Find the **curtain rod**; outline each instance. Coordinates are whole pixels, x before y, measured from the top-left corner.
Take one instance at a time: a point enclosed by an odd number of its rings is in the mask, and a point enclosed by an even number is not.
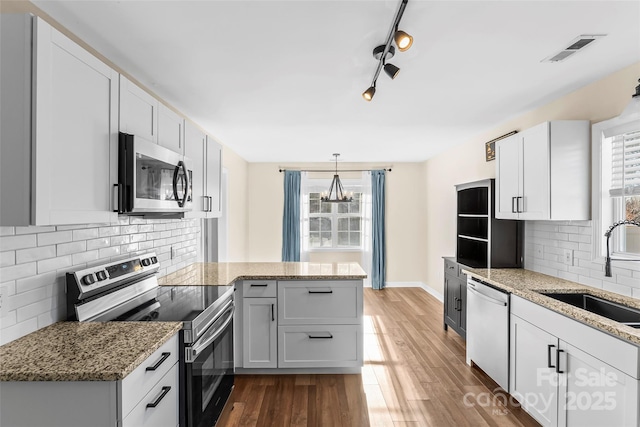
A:
[[[291,171],[309,172],[330,173],[336,173],[336,169],[328,170],[319,170],[297,169],[291,169],[279,168],[279,172],[283,172],[288,170]],[[380,170],[380,169],[341,169],[337,171],[340,172],[363,172],[367,171]],[[390,172],[393,170],[390,168],[381,168],[381,170],[388,171],[386,172]]]

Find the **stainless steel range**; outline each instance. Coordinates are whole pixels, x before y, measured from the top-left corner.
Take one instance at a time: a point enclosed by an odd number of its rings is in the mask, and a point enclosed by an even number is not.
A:
[[[67,273],[66,277],[67,311],[68,320],[93,321],[183,321],[183,328],[180,334],[180,425],[188,427],[209,427],[215,424],[233,387],[234,376],[233,343],[234,286],[191,286],[159,287],[156,275],[160,265],[155,253],[148,253]]]

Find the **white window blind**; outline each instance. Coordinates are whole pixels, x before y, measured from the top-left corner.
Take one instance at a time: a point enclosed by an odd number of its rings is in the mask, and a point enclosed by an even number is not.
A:
[[[613,197],[640,195],[640,129],[636,131],[614,136],[612,139],[612,160],[611,181],[609,193]]]

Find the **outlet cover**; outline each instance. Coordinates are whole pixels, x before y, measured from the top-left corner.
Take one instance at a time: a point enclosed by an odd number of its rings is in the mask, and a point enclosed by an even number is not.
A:
[[[535,244],[534,247],[534,257],[539,259],[543,259],[544,257],[544,246],[540,244]]]
[[[564,259],[564,264],[571,266],[573,266],[574,261],[573,250],[569,249],[565,249],[564,252],[564,256],[563,261]]]

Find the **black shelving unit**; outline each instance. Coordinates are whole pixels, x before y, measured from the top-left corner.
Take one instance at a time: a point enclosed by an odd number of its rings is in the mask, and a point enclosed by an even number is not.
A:
[[[457,185],[457,209],[456,258],[445,258],[445,276],[444,328],[452,327],[462,338],[466,338],[466,276],[462,271],[465,267],[476,268],[521,268],[523,264],[523,251],[524,229],[521,221],[496,219],[494,211],[495,201],[495,179],[489,179]]]

